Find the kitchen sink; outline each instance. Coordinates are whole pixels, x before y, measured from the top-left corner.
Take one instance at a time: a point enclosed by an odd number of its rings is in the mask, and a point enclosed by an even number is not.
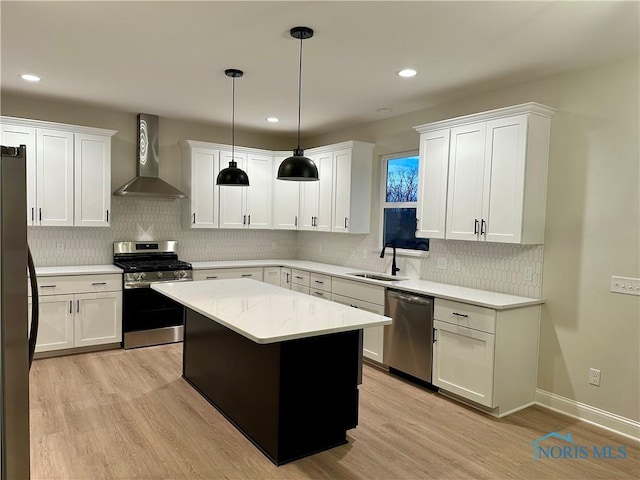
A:
[[[347,273],[347,275],[368,279],[382,281],[389,281],[387,282],[396,281],[407,280],[407,278],[383,274],[369,273]]]

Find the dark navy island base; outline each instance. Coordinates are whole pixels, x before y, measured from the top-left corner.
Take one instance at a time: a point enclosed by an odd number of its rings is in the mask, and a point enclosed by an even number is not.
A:
[[[347,443],[346,431],[356,427],[358,419],[358,377],[361,353],[360,330],[350,331],[265,344],[259,344],[188,308],[186,309],[183,362],[183,377],[277,466]]]

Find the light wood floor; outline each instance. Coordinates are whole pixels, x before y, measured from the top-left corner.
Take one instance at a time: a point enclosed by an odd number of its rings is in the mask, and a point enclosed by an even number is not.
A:
[[[499,421],[367,365],[361,387],[359,426],[349,432],[349,444],[277,468],[181,378],[182,346],[175,344],[134,350],[119,350],[36,360],[31,373],[31,419],[32,479],[198,479],[305,479],[449,479],[638,478],[640,474],[640,449],[637,443],[579,421],[534,406]],[[627,459],[541,459],[534,462],[532,440],[553,431],[571,433],[575,443],[582,445],[624,445],[627,453]]]

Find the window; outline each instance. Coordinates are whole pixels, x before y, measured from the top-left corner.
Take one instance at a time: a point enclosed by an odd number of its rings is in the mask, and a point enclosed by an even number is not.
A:
[[[416,224],[419,158],[417,152],[406,152],[400,154],[396,154],[383,157],[382,174],[383,179],[382,206],[382,245],[393,243],[397,248],[414,251],[429,251],[429,239],[415,237]]]

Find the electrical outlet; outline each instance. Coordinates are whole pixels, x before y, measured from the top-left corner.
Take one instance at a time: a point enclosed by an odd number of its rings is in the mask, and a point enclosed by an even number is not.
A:
[[[600,386],[600,377],[601,373],[599,369],[590,368],[589,373],[589,384],[595,385],[596,386]]]
[[[524,269],[523,278],[525,282],[531,282],[532,280],[532,269],[531,267],[527,267]]]
[[[437,262],[437,268],[445,270],[447,267],[447,258],[445,257],[438,257]]]
[[[63,255],[65,250],[65,248],[64,243],[56,243],[56,254],[59,255]]]
[[[640,296],[640,279],[636,278],[625,277],[615,276],[611,276],[611,292],[615,293],[619,293]]]

